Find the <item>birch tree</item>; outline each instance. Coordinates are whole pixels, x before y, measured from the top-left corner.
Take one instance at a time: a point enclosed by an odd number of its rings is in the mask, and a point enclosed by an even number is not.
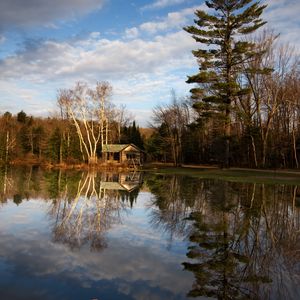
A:
[[[60,90],[58,96],[58,103],[60,107],[64,112],[68,119],[70,119],[75,127],[80,143],[80,148],[89,164],[97,164],[97,150],[99,145],[108,144],[108,131],[109,123],[106,108],[108,100],[112,90],[112,88],[108,82],[98,82],[95,89],[91,89],[86,83],[78,82],[74,88],[69,90],[65,89]]]

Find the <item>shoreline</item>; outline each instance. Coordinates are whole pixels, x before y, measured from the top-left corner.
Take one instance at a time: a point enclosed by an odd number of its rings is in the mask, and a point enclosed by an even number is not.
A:
[[[48,162],[35,160],[25,160],[21,161],[12,161],[9,165],[13,167],[24,166],[38,166],[47,170],[69,170],[86,171],[91,170],[95,171],[112,172],[152,172],[162,174],[170,174],[188,176],[206,179],[216,179],[240,182],[270,182],[275,183],[286,182],[288,181],[294,184],[300,185],[300,170],[294,169],[258,169],[234,167],[226,169],[223,169],[215,165],[191,165],[185,164],[178,167],[174,167],[173,164],[167,163],[160,163],[154,162],[145,164],[141,167],[137,168],[130,168],[128,166],[104,163],[99,163],[95,165],[90,165],[82,163],[74,164],[52,164]]]
[[[239,167],[222,168],[216,165],[210,165],[202,164],[198,165],[194,164],[183,164],[180,166],[175,166],[171,163],[166,163],[152,162],[150,163],[146,163],[138,168],[135,168],[135,170],[140,170],[144,171],[151,170],[181,170],[202,171],[200,172],[206,171],[231,172],[252,172],[265,173],[282,174],[300,175],[300,169],[271,169]],[[132,170],[134,169],[125,165],[110,163],[99,163],[91,165],[84,163],[62,163],[64,164],[46,162],[37,160],[19,160],[17,161],[12,161],[7,165],[14,166],[38,166],[49,169],[84,169],[82,170],[91,169],[109,169],[116,170],[121,169],[123,170],[128,169]],[[0,164],[4,167],[5,163]]]

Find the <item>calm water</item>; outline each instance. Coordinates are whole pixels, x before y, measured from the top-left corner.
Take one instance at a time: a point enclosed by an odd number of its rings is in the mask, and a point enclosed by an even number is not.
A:
[[[32,168],[1,170],[0,177],[0,299],[190,299],[190,297],[226,299],[300,299],[300,208],[300,186],[233,183],[214,180],[202,180],[188,177],[133,173],[129,174],[109,174],[73,171],[44,171]]]

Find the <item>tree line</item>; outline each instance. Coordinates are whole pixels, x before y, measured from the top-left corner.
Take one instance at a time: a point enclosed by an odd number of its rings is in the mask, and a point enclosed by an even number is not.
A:
[[[153,111],[153,125],[155,132],[147,143],[152,157],[156,160],[172,162],[176,165],[184,163],[216,163],[222,166],[268,167],[299,168],[300,140],[300,79],[299,58],[292,47],[281,42],[279,36],[270,30],[261,30],[255,35],[253,34],[267,22],[261,20],[261,15],[266,6],[249,0],[213,0],[205,2],[209,11],[197,10],[195,24],[184,28],[201,47],[193,52],[200,70],[197,74],[188,77],[187,83],[192,84],[191,96],[184,99],[178,99],[173,92],[171,104],[157,106]]]
[[[84,93],[91,93],[93,90],[83,83],[78,83],[74,89],[58,91],[58,102],[60,110],[60,115],[44,118],[33,117],[28,115],[22,110],[14,116],[9,112],[5,112],[0,118],[0,163],[22,162],[59,164],[60,165],[68,164],[97,163],[96,159],[101,156],[103,144],[112,143],[123,143],[121,144],[133,143],[143,149],[143,140],[139,128],[131,118],[124,107],[117,108],[105,98],[106,104],[106,108],[101,112],[106,115],[101,124],[96,118],[97,109],[92,112],[90,104]],[[111,87],[106,83],[98,83],[97,88]],[[104,103],[100,103],[104,108]],[[68,107],[72,102],[72,106]],[[75,94],[81,92],[82,94]]]

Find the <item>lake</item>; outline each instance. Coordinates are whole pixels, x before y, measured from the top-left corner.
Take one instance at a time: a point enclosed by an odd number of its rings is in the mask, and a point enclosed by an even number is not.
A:
[[[37,167],[21,167],[0,170],[0,299],[148,299],[231,299],[300,299],[300,185],[229,182],[215,179],[203,179],[180,175],[165,175],[152,172],[112,173],[55,170],[45,171]]]

